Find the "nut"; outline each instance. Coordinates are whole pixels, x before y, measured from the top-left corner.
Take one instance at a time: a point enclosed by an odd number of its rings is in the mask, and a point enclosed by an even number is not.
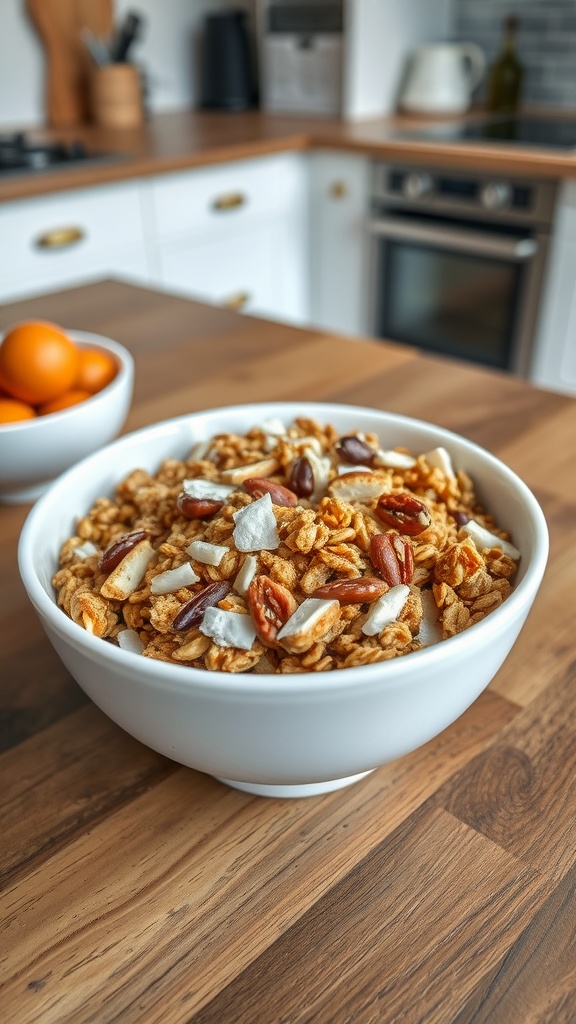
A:
[[[304,454],[295,459],[292,465],[289,478],[289,483],[292,490],[300,497],[308,498],[314,492],[314,476],[312,468],[308,460]]]
[[[269,646],[275,645],[278,633],[297,608],[297,603],[289,590],[266,575],[259,575],[252,580],[247,593],[247,605],[259,638]]]
[[[298,502],[298,497],[294,492],[285,487],[264,478],[254,477],[250,477],[244,481],[243,486],[248,493],[257,498],[262,497],[264,493],[269,493],[273,504],[278,506],[289,507],[295,507]]]
[[[139,530],[122,536],[110,545],[101,555],[98,564],[104,573],[109,573],[118,566],[127,553],[137,546],[141,541],[145,540],[147,535],[145,531]]]
[[[380,495],[375,510],[377,517],[388,526],[394,528],[400,533],[415,536],[425,531],[431,524],[432,519],[430,511],[424,503],[409,493],[403,492],[394,494]]]
[[[223,502],[215,499],[205,498],[195,498],[183,492],[177,497],[177,507],[179,512],[186,517],[190,519],[208,519],[215,515],[223,506]]]
[[[392,587],[402,584],[410,584],[413,578],[414,570],[414,563],[413,552],[411,544],[397,534],[379,534],[372,537],[370,543],[370,557],[374,566],[381,574],[384,580]]]
[[[172,623],[172,628],[178,632],[183,632],[200,623],[207,607],[215,605],[226,596],[231,589],[231,583],[227,581],[220,581],[208,585],[182,606],[176,615]]]
[[[383,595],[388,589],[387,581],[373,577],[362,577],[354,579],[345,579],[335,580],[318,587],[312,593],[312,597],[338,600],[342,604],[354,604],[374,601]]]
[[[375,456],[375,451],[363,440],[355,435],[349,435],[341,438],[335,447],[343,461],[350,464],[365,465],[371,465]]]

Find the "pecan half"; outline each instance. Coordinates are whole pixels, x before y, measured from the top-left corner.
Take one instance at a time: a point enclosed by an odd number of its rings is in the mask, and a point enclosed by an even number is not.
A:
[[[335,599],[342,604],[354,604],[374,601],[383,595],[388,589],[388,584],[385,580],[374,577],[363,577],[355,579],[340,579],[329,582],[317,588],[312,592],[311,596],[316,598]]]
[[[431,525],[431,514],[425,503],[407,493],[398,493],[381,495],[376,505],[375,512],[379,519],[388,526],[394,528],[400,533],[413,536],[420,534]]]
[[[309,461],[304,454],[294,460],[291,469],[289,479],[290,488],[295,492],[297,496],[308,498],[314,492],[314,476],[312,468]]]
[[[381,574],[386,583],[391,587],[403,584],[411,584],[414,572],[414,563],[413,552],[411,544],[397,534],[379,534],[372,537],[370,543],[370,557],[374,566]]]
[[[296,610],[297,604],[292,594],[287,588],[264,575],[259,575],[253,579],[248,589],[246,597],[247,605],[259,638],[269,646],[274,646],[278,632]]]
[[[343,462],[350,464],[365,465],[371,465],[375,457],[375,451],[363,440],[355,435],[343,436],[336,444],[335,447]]]
[[[104,573],[108,573],[118,566],[128,552],[137,546],[141,541],[145,540],[147,536],[146,532],[142,530],[138,530],[122,536],[110,545],[100,556],[98,564]]]
[[[223,507],[223,502],[219,500],[207,498],[197,498],[182,492],[177,499],[177,507],[179,512],[186,517],[190,519],[206,519],[210,518]]]
[[[262,497],[265,493],[269,493],[273,504],[285,507],[295,507],[298,502],[298,498],[295,493],[282,485],[264,478],[252,477],[247,479],[243,482],[243,486],[248,493],[257,498]]]
[[[229,592],[232,586],[229,581],[218,581],[207,586],[182,606],[176,615],[172,623],[172,628],[178,632],[186,631],[201,622],[206,608],[218,604]]]

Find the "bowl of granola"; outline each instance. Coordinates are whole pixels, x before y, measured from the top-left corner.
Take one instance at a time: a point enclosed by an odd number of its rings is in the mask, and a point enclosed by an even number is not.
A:
[[[328,403],[263,403],[200,412],[147,427],[114,442],[80,462],[51,485],[29,513],[19,543],[19,567],[24,585],[50,640],[68,670],[93,701],[124,730],[160,753],[244,791],[269,796],[306,796],[340,788],[429,741],[459,717],[489,684],[511,649],[530,611],[545,569],[548,550],[547,524],[535,497],[513,471],[478,445],[432,424],[376,410]]]

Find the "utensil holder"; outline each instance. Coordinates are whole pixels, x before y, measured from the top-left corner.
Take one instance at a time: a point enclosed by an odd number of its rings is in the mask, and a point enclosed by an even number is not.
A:
[[[138,68],[129,63],[115,63],[94,69],[92,77],[92,108],[94,120],[102,126],[113,128],[127,128],[140,125],[143,120],[143,102],[141,77]]]

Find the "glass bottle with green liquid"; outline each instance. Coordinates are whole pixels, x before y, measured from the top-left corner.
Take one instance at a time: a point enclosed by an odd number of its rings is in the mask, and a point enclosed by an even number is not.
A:
[[[521,96],[523,77],[523,68],[517,56],[517,35],[519,27],[519,20],[516,16],[510,15],[505,19],[503,44],[500,54],[490,69],[488,80],[487,109],[491,111],[512,112],[518,109]]]

